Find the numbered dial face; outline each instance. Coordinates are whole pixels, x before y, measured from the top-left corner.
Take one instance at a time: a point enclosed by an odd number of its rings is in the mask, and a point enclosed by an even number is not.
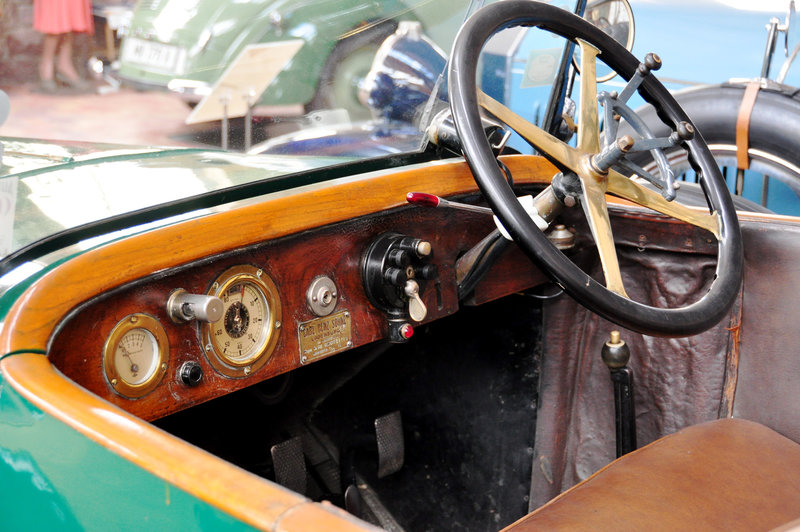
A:
[[[121,380],[133,386],[144,384],[156,371],[159,364],[159,349],[157,340],[151,332],[143,328],[134,328],[126,332],[117,344],[114,354],[114,362]]]
[[[211,325],[212,341],[219,356],[233,364],[245,364],[249,363],[258,356],[265,346],[269,332],[265,326],[270,320],[270,309],[265,295],[258,285],[247,279],[242,279],[230,285],[228,289],[220,295],[224,305],[224,313],[222,319]]]
[[[277,340],[280,323],[280,303],[274,284],[262,270],[248,266],[237,266],[224,273],[214,284],[211,293],[223,300],[223,317],[218,321],[204,326],[204,337],[209,360],[216,369],[227,376],[236,377],[246,376],[262,366],[269,357]]]
[[[168,342],[163,328],[155,318],[142,314],[136,314],[125,318],[115,326],[106,343],[104,351],[104,367],[109,384],[120,394],[132,398],[141,397],[153,389],[160,381],[166,371],[168,356]]]

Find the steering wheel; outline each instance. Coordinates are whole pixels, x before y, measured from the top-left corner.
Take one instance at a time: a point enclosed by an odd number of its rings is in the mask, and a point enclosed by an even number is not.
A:
[[[661,83],[622,46],[602,31],[576,15],[550,5],[528,0],[506,0],[484,7],[466,21],[455,41],[448,76],[449,94],[453,116],[465,156],[480,189],[503,226],[531,260],[578,302],[599,315],[626,328],[650,335],[685,336],[702,332],[719,322],[729,311],[739,291],[743,267],[742,240],[735,209],[722,176],[705,142],[699,134],[685,134],[693,131],[688,117]],[[581,53],[580,104],[576,147],[571,146],[528,122],[477,89],[475,67],[484,44],[496,31],[515,26],[534,26],[561,36],[576,44]],[[633,301],[626,295],[613,239],[605,194],[610,194],[705,229],[712,233],[718,241],[716,275],[706,293],[691,305],[678,308],[661,308]],[[608,155],[609,148],[603,149],[599,125],[596,68],[597,57],[629,82],[635,76],[639,93],[657,108],[663,120],[673,125],[675,142],[680,142],[690,153],[709,205],[709,213],[693,209],[672,201],[632,180],[612,166],[597,163]],[[594,280],[553,245],[516,198],[501,170],[485,135],[480,116],[481,107],[514,130],[566,174],[577,177],[580,183],[578,196],[598,249],[605,278],[605,286]],[[625,152],[632,139],[608,141]]]

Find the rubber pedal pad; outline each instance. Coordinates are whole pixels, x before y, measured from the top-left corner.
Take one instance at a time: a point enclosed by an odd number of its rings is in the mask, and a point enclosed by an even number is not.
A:
[[[307,487],[307,472],[301,437],[298,436],[272,446],[270,450],[274,466],[276,481],[279,484],[295,492],[305,495]]]
[[[401,415],[399,411],[395,411],[391,413],[377,418],[374,422],[376,434],[378,451],[378,470],[377,474],[378,478],[383,478],[400,470],[403,466],[405,449]]]

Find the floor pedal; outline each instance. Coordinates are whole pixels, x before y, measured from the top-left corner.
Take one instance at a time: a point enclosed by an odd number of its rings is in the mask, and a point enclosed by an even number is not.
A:
[[[307,488],[307,473],[301,437],[295,437],[273,446],[270,449],[274,466],[276,481],[279,484],[295,492],[305,495]]]
[[[377,418],[374,423],[376,433],[378,453],[378,470],[377,474],[378,478],[383,478],[398,471],[403,467],[404,461],[404,440],[401,415],[399,411],[395,411],[391,413]]]

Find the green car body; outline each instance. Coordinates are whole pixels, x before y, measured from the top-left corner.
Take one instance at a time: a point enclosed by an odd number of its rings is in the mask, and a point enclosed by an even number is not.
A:
[[[92,210],[86,204],[76,209],[80,199],[58,198],[62,209],[46,210],[41,202],[48,194],[40,194],[39,185],[44,184],[52,193],[63,185],[88,198],[112,187],[120,192],[120,202],[101,202],[103,212],[92,212],[89,216],[107,220],[98,229],[99,239],[88,245],[51,246],[51,253],[37,256],[17,277],[0,282],[0,327],[14,327],[6,320],[10,309],[31,286],[58,266],[92,249],[130,234],[168,225],[179,219],[201,217],[212,211],[204,197],[218,190],[261,182],[264,193],[278,193],[302,182],[279,177],[344,162],[339,158],[254,157],[220,151],[176,148],[171,149],[88,143],[63,143],[3,138],[4,152],[0,186],[15,181],[18,195],[12,252],[72,228],[62,217],[64,207],[80,211]],[[74,429],[65,420],[44,411],[8,382],[5,374],[0,372],[0,514],[0,530],[106,530],[124,524],[125,530],[255,530],[251,526],[137,465],[129,452],[113,452],[100,442]],[[155,194],[140,204],[131,201],[142,184],[130,171],[145,179],[148,174],[161,174],[183,183],[175,198],[184,198],[190,182],[195,194],[179,216],[153,220],[117,233],[110,222],[113,217],[137,208],[146,210],[165,199]],[[0,353],[0,360],[33,356],[47,361],[46,354],[33,348]],[[126,494],[111,500],[106,494]],[[39,204],[27,199],[37,196]]]
[[[3,448],[0,457],[0,507],[2,511],[2,527],[6,530],[59,530],[63,531],[108,530],[111,523],[125,523],[129,530],[139,529],[214,530],[236,531],[253,529],[108,450],[32,405],[6,382],[0,373],[0,410],[2,414]],[[125,497],[115,497],[113,503],[102,495],[109,492],[124,493]],[[184,518],[191,515],[196,516],[194,520]]]
[[[119,75],[124,81],[143,87],[173,89],[183,93],[188,100],[198,101],[205,89],[212,86],[247,45],[300,39],[305,42],[295,56],[263,93],[260,103],[273,106],[310,105],[317,98],[329,98],[332,92],[348,92],[340,106],[355,107],[357,83],[367,73],[378,44],[395,29],[395,22],[385,22],[388,16],[408,9],[398,0],[374,0],[367,2],[355,0],[259,0],[248,2],[198,0],[193,2],[167,1],[160,2],[146,1],[138,3],[129,33],[122,45]],[[350,90],[329,86],[338,82]],[[362,47],[367,47],[369,52],[359,53]],[[161,67],[147,64],[161,62]]]

